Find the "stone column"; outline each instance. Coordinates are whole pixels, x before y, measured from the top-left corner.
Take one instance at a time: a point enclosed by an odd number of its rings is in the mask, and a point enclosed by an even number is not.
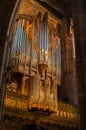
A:
[[[16,16],[20,3],[20,0],[9,0],[9,2],[6,0],[1,0],[0,3],[0,128],[1,130],[2,118],[3,109],[5,90],[5,82],[6,76],[5,74],[6,70],[5,72],[6,68],[6,57],[8,54],[7,55],[8,50],[7,47],[8,49],[8,44],[10,40],[11,33],[13,28],[13,26]]]
[[[69,36],[67,32],[67,24],[65,19],[63,19],[62,22],[62,26],[61,30],[62,28],[62,34],[61,32],[62,37],[61,41],[62,53],[62,85],[63,95],[63,99],[64,101],[74,105],[77,105],[78,104],[77,93],[77,82],[76,69],[74,56],[73,52],[74,54],[73,45],[73,36]]]
[[[78,81],[79,97],[80,114],[80,130],[86,130],[86,0],[71,0],[72,4],[72,8],[73,20],[75,32],[75,39],[76,53],[77,67]]]

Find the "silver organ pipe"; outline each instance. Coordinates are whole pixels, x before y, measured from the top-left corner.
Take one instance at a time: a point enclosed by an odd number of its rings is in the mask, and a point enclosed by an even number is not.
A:
[[[47,14],[46,18],[47,16],[46,21],[46,47],[48,52],[48,12]]]
[[[19,33],[19,37],[18,40],[19,38],[18,46],[19,44],[18,49],[18,61],[19,59],[18,64],[20,65],[21,64],[20,61],[21,50],[21,46],[22,36],[23,27],[22,20],[20,22],[20,26],[19,30],[20,28],[18,35]]]
[[[41,22],[41,55],[42,55],[43,43],[43,22]]]
[[[16,65],[18,65],[18,53],[19,49],[18,51],[19,47],[19,33],[20,23],[20,19],[19,22],[18,27],[16,32],[14,44],[16,49],[16,58],[15,56]]]
[[[44,21],[42,21],[42,56],[41,54],[42,58],[42,62],[44,59]]]
[[[22,20],[22,30],[23,30],[21,42],[21,54],[24,54],[25,52],[25,43],[26,45],[25,41],[26,43],[25,37],[26,39],[25,35],[24,26],[24,20]]]
[[[23,46],[23,44],[25,44],[24,57],[25,55],[24,59],[25,57],[24,64],[24,72],[25,70],[26,65],[27,53],[27,33],[26,36],[24,35],[22,35],[26,37],[24,37],[25,40],[26,38],[25,43],[22,42],[22,44],[21,49]],[[23,18],[23,30],[26,28],[24,27],[25,25],[25,20]],[[24,33],[25,34],[25,30]],[[21,54],[22,54],[22,53],[21,52]]]
[[[44,61],[48,60],[46,58],[46,53],[48,50],[48,33],[47,35],[48,31],[47,28],[48,30],[48,23],[46,22],[48,22],[47,18],[48,20],[48,15],[46,12],[41,21],[40,28],[40,43],[41,55],[41,59],[40,60]]]
[[[46,16],[44,16],[44,61],[46,61],[46,22],[45,19],[46,21]]]
[[[47,56],[48,48],[48,13],[46,11],[45,18],[45,49],[46,47],[45,54],[45,58],[47,62],[47,58],[48,54]]]

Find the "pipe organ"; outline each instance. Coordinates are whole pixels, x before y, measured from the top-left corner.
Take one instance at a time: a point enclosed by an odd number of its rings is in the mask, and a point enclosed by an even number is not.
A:
[[[57,90],[58,80],[60,80],[61,74],[61,54],[60,39],[58,36],[56,25],[53,24],[49,22],[48,13],[46,12],[43,14],[39,12],[36,16],[28,16],[28,18],[27,19],[22,17],[16,20],[13,36],[13,42],[11,54],[10,58],[10,62],[9,64],[12,70],[11,82],[9,86],[7,87],[10,92],[11,91],[18,92],[23,94],[24,95],[28,96],[28,99],[27,108],[31,109],[33,108],[44,109],[44,110],[48,109],[52,111],[56,111],[58,104],[58,92]],[[9,89],[10,85],[11,89]]]

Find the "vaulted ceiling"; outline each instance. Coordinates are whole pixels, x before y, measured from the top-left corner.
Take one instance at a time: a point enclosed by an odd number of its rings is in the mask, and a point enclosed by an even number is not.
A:
[[[60,18],[64,16],[68,17],[66,16],[71,16],[71,11],[72,13],[71,8],[71,0],[35,0],[45,7],[49,9],[49,11],[52,11],[56,16],[57,14]]]
[[[44,6],[47,4],[45,2],[44,4],[44,0],[43,3],[37,2],[39,1],[33,0],[23,0],[23,1],[18,13],[18,17],[17,18],[21,17],[25,18],[29,18],[33,16],[38,14],[38,12],[40,12],[44,14],[44,12],[49,10],[48,15],[49,13],[48,17],[51,22],[53,18],[54,24],[56,23],[57,25],[57,19],[60,20],[58,18],[63,16],[59,11],[57,14],[57,11],[54,12],[54,9],[48,5],[46,6],[48,7]],[[56,14],[54,13],[56,12],[57,17],[54,17],[56,16],[52,14]],[[52,8],[51,12],[50,9],[50,8]],[[42,6],[39,5],[41,4]]]
[[[36,14],[39,10],[43,10],[42,9],[41,7],[43,7],[47,9],[47,11],[48,9],[50,13],[51,12],[55,15],[59,17],[57,18],[67,17],[71,16],[71,0],[23,0],[22,6],[21,6],[19,14],[23,14],[22,13],[27,15],[29,11],[29,14],[34,15],[34,12]],[[40,7],[39,4],[43,6]],[[38,6],[37,4],[38,2]]]

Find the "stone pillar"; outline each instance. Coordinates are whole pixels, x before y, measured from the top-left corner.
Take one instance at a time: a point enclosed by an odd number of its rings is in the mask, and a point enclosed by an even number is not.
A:
[[[63,99],[64,101],[74,105],[77,105],[78,104],[77,93],[77,79],[76,72],[76,68],[74,56],[73,52],[74,54],[73,45],[73,38],[72,34],[71,36],[68,36],[67,29],[67,24],[65,19],[63,20],[62,21],[62,32],[61,36],[62,34],[62,40],[61,42],[62,46],[61,44],[62,50],[62,83],[63,95]]]
[[[80,130],[86,130],[86,0],[71,0],[72,4],[72,8],[73,20],[75,32],[75,39],[76,53],[77,67],[78,81],[79,85],[78,83],[79,94],[79,98],[80,114]]]
[[[2,118],[3,108],[5,92],[5,81],[7,73],[5,76],[6,68],[6,57],[8,56],[7,51],[8,53],[8,45],[10,40],[11,34],[13,28],[13,24],[14,24],[17,12],[20,4],[20,0],[9,0],[9,2],[6,0],[1,0],[0,3],[0,128],[1,130]]]

